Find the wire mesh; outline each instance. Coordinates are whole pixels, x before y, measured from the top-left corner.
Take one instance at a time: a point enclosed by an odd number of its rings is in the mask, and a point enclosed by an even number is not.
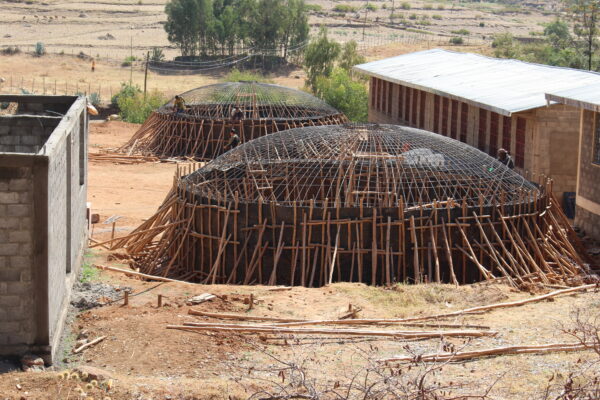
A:
[[[184,100],[187,107],[186,112],[176,114],[184,118],[205,119],[215,119],[230,118],[235,107],[239,107],[243,114],[243,119],[287,119],[320,117],[339,114],[337,110],[321,100],[305,92],[273,84],[250,82],[229,82],[210,85],[191,90],[180,95]],[[158,113],[169,114],[174,113],[174,98],[159,109]]]
[[[395,207],[401,202],[407,207],[423,205],[430,207],[439,202],[440,207],[449,201],[481,206],[515,203],[532,193],[538,193],[536,186],[495,159],[473,147],[453,139],[418,129],[391,125],[361,124],[348,124],[293,129],[258,138],[222,155],[181,180],[180,185],[186,186],[188,190],[207,198],[219,201],[235,198],[248,203],[259,201],[281,205],[336,205],[344,207]]]

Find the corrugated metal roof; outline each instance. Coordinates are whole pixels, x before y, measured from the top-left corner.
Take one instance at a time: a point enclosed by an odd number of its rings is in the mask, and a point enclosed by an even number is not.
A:
[[[557,102],[598,112],[600,112],[600,84],[598,85],[587,85],[576,88],[559,91],[553,91],[546,94],[547,101],[552,102]]]
[[[566,90],[589,85],[600,85],[600,74],[587,71],[529,63],[515,60],[493,58],[475,54],[457,52],[439,49],[433,49],[398,56],[355,66],[354,69],[368,75],[407,86],[457,99],[509,116],[513,113],[542,107],[547,104],[545,93]]]

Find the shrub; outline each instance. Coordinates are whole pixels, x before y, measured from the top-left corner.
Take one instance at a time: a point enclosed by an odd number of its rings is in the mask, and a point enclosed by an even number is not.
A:
[[[4,48],[1,51],[3,55],[12,55],[20,53],[20,48],[17,46],[8,46]]]
[[[44,55],[46,52],[44,43],[40,42],[37,42],[35,46],[35,55],[39,57]]]
[[[412,20],[416,20],[417,18],[417,14],[413,13],[409,15],[409,19]]]
[[[442,16],[438,14],[434,14],[433,16],[432,14],[432,18],[435,20],[442,20]]]
[[[465,35],[465,36],[470,34],[471,33],[467,30],[463,28],[464,29],[456,30],[451,31],[452,34],[461,35]]]
[[[397,19],[403,20],[405,19],[405,15],[401,13],[394,13],[390,15],[390,20]]]
[[[322,11],[322,6],[318,4],[306,4],[305,7],[306,10],[309,11],[318,12]]]
[[[479,25],[479,27],[485,27],[485,23],[484,22],[480,22]]]
[[[334,7],[333,11],[338,12],[344,13],[349,12],[355,12],[356,10],[356,8],[352,6],[344,4],[339,4]]]
[[[445,8],[446,7],[442,4],[438,4],[437,9],[440,10],[444,10]]]
[[[384,3],[382,6],[382,9],[387,9],[387,4]]]
[[[150,52],[150,60],[154,62],[158,62],[163,61],[165,57],[163,52],[162,49],[158,48],[159,47],[154,47],[152,50],[151,54]]]
[[[407,2],[403,2],[400,4],[400,8],[406,10],[407,10],[411,9],[411,5]]]
[[[136,86],[132,85],[128,83],[123,83],[122,82],[120,91],[111,98],[111,105],[116,106],[118,106],[118,101],[121,96],[127,97],[131,97],[135,95],[137,92],[141,93],[141,90]]]
[[[367,4],[365,8],[369,11],[376,11],[378,9],[377,6],[371,3]]]
[[[155,90],[144,96],[139,87],[127,84],[122,84],[122,89],[116,96],[117,104],[120,110],[120,115],[123,121],[134,123],[143,123],[153,111],[157,109],[165,103],[166,99],[163,94]]]
[[[134,56],[129,56],[125,58],[121,65],[123,67],[127,67],[131,66],[133,62],[137,60],[138,59]]]
[[[430,4],[425,4],[423,8],[426,10],[432,10],[433,8],[434,7]]]
[[[363,122],[367,120],[368,108],[368,97],[367,90],[363,82],[352,80],[348,72],[341,68],[335,68],[330,77],[321,76],[317,78],[315,93],[329,104],[341,111],[352,121],[357,122]]]
[[[456,45],[461,45],[465,42],[464,41],[462,37],[452,37],[449,41],[451,44]]]
[[[90,103],[95,106],[99,106],[101,103],[101,97],[99,93],[95,92],[93,92],[88,96]]]

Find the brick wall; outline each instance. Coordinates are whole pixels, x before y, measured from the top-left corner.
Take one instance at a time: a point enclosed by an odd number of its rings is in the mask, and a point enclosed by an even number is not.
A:
[[[42,97],[47,101],[39,101],[31,96],[0,96],[0,101],[19,101],[19,111],[36,112],[38,117],[19,115],[0,118],[0,126],[9,126],[7,137],[19,139],[34,136],[39,139],[28,154],[23,154],[14,146],[12,153],[0,148],[0,355],[20,355],[27,351],[34,352],[46,358],[47,362],[51,362],[63,325],[69,300],[71,287],[82,259],[87,239],[86,203],[87,125],[86,103],[84,98],[64,97]],[[66,107],[68,111],[62,118],[50,118],[41,115],[49,108],[59,110]],[[35,154],[37,145],[44,147]]]
[[[9,347],[25,347],[34,343],[35,336],[34,315],[34,293],[32,279],[32,266],[33,226],[31,217],[33,213],[33,191],[32,170],[28,167],[13,168],[5,166],[0,166],[0,349]]]
[[[50,117],[42,117],[20,116],[5,116],[0,119],[0,152],[33,153],[37,153],[60,121],[60,118]]]
[[[577,193],[577,203],[575,220],[575,224],[584,230],[586,234],[600,241],[600,165],[593,163],[594,140],[597,133],[594,131],[598,129],[596,121],[598,113],[587,110],[582,110],[582,120],[581,145],[579,164],[579,173]]]

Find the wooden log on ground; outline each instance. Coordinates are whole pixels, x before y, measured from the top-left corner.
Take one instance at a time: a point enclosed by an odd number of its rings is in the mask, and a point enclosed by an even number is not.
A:
[[[346,329],[321,329],[299,328],[268,327],[257,325],[214,324],[188,323],[193,325],[168,325],[166,329],[173,329],[195,331],[208,331],[238,333],[253,333],[276,334],[326,335],[374,337],[388,337],[409,339],[419,339],[449,337],[473,337],[494,336],[498,333],[494,331],[479,331],[475,330],[469,331],[384,331],[368,330]]]
[[[593,343],[586,344],[578,343],[554,343],[552,344],[533,345],[511,346],[494,348],[467,352],[447,353],[436,353],[423,355],[394,357],[380,360],[379,361],[384,363],[393,362],[439,362],[458,361],[478,358],[490,356],[496,356],[514,354],[548,353],[559,352],[564,352],[581,351],[595,348]]]
[[[102,270],[106,270],[123,273],[128,275],[137,276],[145,279],[157,281],[168,282],[175,282],[189,284],[193,284],[195,283],[184,281],[178,280],[162,277],[151,275],[146,274],[130,270],[127,270],[109,266],[96,265],[94,264],[95,267]]]
[[[75,354],[79,353],[87,348],[88,348],[97,344],[104,340],[106,337],[107,336],[102,336],[95,339],[88,343],[84,344],[77,348],[73,350],[74,355]]]

